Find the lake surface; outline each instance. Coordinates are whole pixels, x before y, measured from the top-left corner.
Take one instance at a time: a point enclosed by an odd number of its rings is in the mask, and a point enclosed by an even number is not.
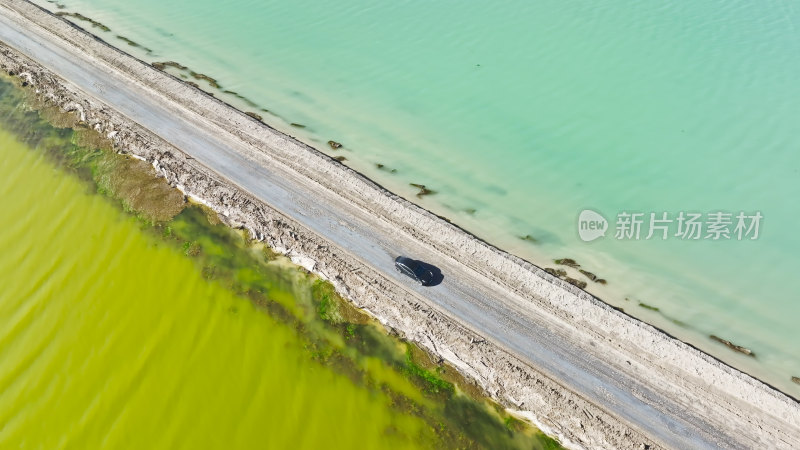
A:
[[[7,448],[26,446],[46,448],[316,448],[390,445],[404,447],[433,440],[423,421],[391,411],[389,398],[363,388],[309,358],[293,330],[272,320],[251,302],[203,279],[194,264],[179,252],[145,235],[130,216],[124,215],[105,198],[88,192],[85,184],[62,173],[41,157],[0,131],[0,194],[3,210],[0,238],[0,356],[0,446]]]
[[[571,1],[514,1],[486,4],[411,1],[395,2],[253,1],[64,0],[59,3],[38,1],[54,11],[80,12],[110,27],[109,33],[73,17],[76,22],[148,62],[175,60],[190,69],[171,72],[211,89],[204,81],[192,78],[191,70],[211,76],[222,86],[214,94],[264,117],[265,121],[324,150],[396,192],[446,216],[485,239],[545,267],[555,258],[570,257],[609,282],[605,285],[589,282],[589,291],[798,397],[800,388],[788,379],[800,375],[798,286],[790,281],[800,270],[797,199],[800,194],[800,102],[800,7],[790,2],[713,1],[650,3],[622,0],[593,4]],[[617,240],[612,229],[606,237],[587,244],[577,236],[577,217],[583,209],[597,210],[614,225],[619,212],[668,213],[674,220],[680,212],[763,214],[758,239],[680,240],[673,222],[669,240],[649,239]],[[756,358],[741,355],[708,338],[711,333],[753,350]],[[410,183],[423,184],[436,193],[419,199]],[[326,147],[328,139],[345,144],[339,151]]]

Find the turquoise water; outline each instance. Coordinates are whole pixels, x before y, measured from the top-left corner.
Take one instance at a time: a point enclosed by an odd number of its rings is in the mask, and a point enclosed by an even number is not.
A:
[[[800,194],[800,126],[800,61],[800,8],[788,1],[713,1],[650,3],[616,0],[599,5],[572,1],[509,1],[481,4],[458,2],[271,2],[235,0],[229,2],[132,0],[63,0],[64,11],[78,11],[111,27],[111,33],[93,31],[147,61],[174,60],[216,78],[223,88],[238,92],[267,110],[265,121],[328,152],[327,139],[343,142],[346,163],[391,189],[442,214],[504,248],[546,267],[552,258],[570,257],[609,281],[607,286],[590,283],[588,291],[797,396],[800,387],[789,382],[790,375],[800,376],[800,364],[795,343],[800,339],[798,289],[791,280],[800,269],[796,200]],[[583,208],[594,208],[612,221],[619,211],[761,212],[764,217],[757,241],[617,241],[611,236],[586,244],[576,233],[576,218]],[[756,359],[740,355],[707,338],[712,333],[754,350]],[[423,183],[437,193],[419,200],[409,183]],[[114,36],[122,35],[153,51],[128,46]],[[639,306],[639,301],[660,309],[656,311]],[[231,96],[224,98],[254,111]],[[536,242],[518,239],[529,234]]]

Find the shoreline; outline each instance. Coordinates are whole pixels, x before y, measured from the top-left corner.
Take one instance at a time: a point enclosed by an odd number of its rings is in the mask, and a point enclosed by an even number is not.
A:
[[[699,399],[714,428],[724,429],[735,447],[737,433],[741,433],[739,447],[748,442],[778,447],[796,442],[800,420],[797,403],[781,393],[646,324],[621,313],[588,294],[544,273],[541,269],[496,248],[435,215],[387,191],[380,186],[313,149],[291,139],[178,81],[93,40],[72,26],[23,2],[5,2],[65,37],[98,60],[113,63],[122,72],[193,113],[201,114],[252,148],[249,159],[279,166],[296,177],[314,180],[313,187],[338,196],[342,205],[368,212],[391,227],[405,231],[406,238],[422,242],[455,266],[473,262],[466,270],[489,287],[526,301],[515,306],[539,311],[586,348],[604,346],[594,352],[608,351],[636,361],[644,385],[652,385],[657,396],[686,394],[685,404],[692,405]],[[654,445],[667,443],[648,440],[626,421],[614,416],[613,405],[596,405],[562,385],[554,375],[528,367],[524,360],[497,343],[490,344],[478,334],[434,305],[417,303],[418,298],[395,286],[387,277],[343,249],[328,250],[337,243],[326,241],[278,210],[272,208],[192,160],[147,131],[77,92],[69,92],[55,76],[28,63],[29,83],[50,93],[60,107],[80,111],[84,121],[110,135],[122,147],[156,165],[172,185],[180,184],[228,216],[231,223],[241,224],[258,238],[273,242],[292,256],[303,259],[318,273],[333,281],[339,291],[389,326],[451,361],[505,404],[526,404],[523,409],[544,420],[542,429],[552,428],[563,441],[586,447]],[[511,365],[511,372],[497,376],[494,369],[479,367],[486,360],[493,366]],[[536,382],[515,384],[514,373],[518,368]],[[552,387],[561,391],[561,396],[534,398]],[[557,403],[567,399],[575,404],[561,412]],[[10,67],[13,56],[3,52],[3,67]],[[269,155],[253,152],[267,144]],[[780,416],[768,421],[766,410]],[[717,411],[723,402],[728,404],[729,411]],[[542,384],[539,392],[528,384]],[[20,61],[12,71],[20,74]],[[406,305],[391,303],[402,298]],[[363,275],[353,274],[357,268]]]

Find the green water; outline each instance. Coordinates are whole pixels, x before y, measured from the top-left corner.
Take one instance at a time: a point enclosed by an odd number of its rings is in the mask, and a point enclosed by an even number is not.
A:
[[[75,21],[147,61],[175,60],[209,76],[247,100],[214,90],[215,94],[246,110],[257,111],[269,123],[334,154],[347,156],[345,163],[504,248],[547,267],[553,258],[571,257],[610,282],[606,286],[590,283],[588,291],[795,395],[800,392],[788,379],[800,373],[795,343],[800,337],[794,320],[800,313],[797,285],[789,281],[800,269],[800,240],[794,226],[800,218],[793,200],[800,195],[797,124],[800,116],[799,9],[790,1],[674,1],[653,3],[619,0],[595,4],[573,1],[508,1],[480,4],[448,1],[354,2],[173,1],[64,0],[59,3],[38,1],[52,10],[79,11],[111,27],[107,34],[79,20]],[[578,239],[575,221],[583,208],[597,209],[612,221],[618,212],[741,211],[760,211],[764,217],[760,240],[750,242],[619,241],[607,238],[587,245]],[[707,338],[713,333],[756,351],[756,359],[739,355]],[[409,183],[422,183],[437,193],[419,200]],[[345,145],[334,153],[325,144],[331,138]],[[130,46],[117,35],[136,41],[141,47]],[[639,302],[658,307],[659,311],[638,306]]]
[[[419,350],[387,336],[384,331],[335,295],[330,286],[222,225],[214,223],[214,215],[197,206],[172,208],[168,218],[153,222],[154,214],[167,214],[170,188],[152,176],[148,164],[75,144],[89,141],[85,132],[55,129],[24,108],[21,93],[0,80],[0,218],[0,359],[0,448],[410,448],[452,446],[483,448],[555,448],[554,442],[478,397],[470,398],[451,383],[457,382],[468,392],[474,391],[450,368],[429,363]]]
[[[85,185],[63,174],[2,131],[0,141],[3,156],[0,169],[3,218],[0,246],[4,249],[0,264],[0,359],[0,447],[27,446],[31,448],[280,448],[305,447],[408,446],[415,441],[432,442],[431,433],[423,422],[411,416],[391,412],[388,397],[357,387],[350,380],[306,358],[301,343],[293,332],[221,286],[206,282],[189,259],[143,235],[137,224],[99,196],[87,194]]]

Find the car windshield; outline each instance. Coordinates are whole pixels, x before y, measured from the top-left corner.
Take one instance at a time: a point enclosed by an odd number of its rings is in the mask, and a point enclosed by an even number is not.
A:
[[[412,273],[413,273],[416,278],[421,279],[425,279],[429,277],[429,271],[425,267],[425,266],[417,261],[410,258],[402,257],[404,258],[398,258],[398,263],[399,263]]]
[[[412,271],[416,269],[417,265],[416,261],[406,257],[398,257],[396,261],[396,263],[398,263],[406,267]]]

